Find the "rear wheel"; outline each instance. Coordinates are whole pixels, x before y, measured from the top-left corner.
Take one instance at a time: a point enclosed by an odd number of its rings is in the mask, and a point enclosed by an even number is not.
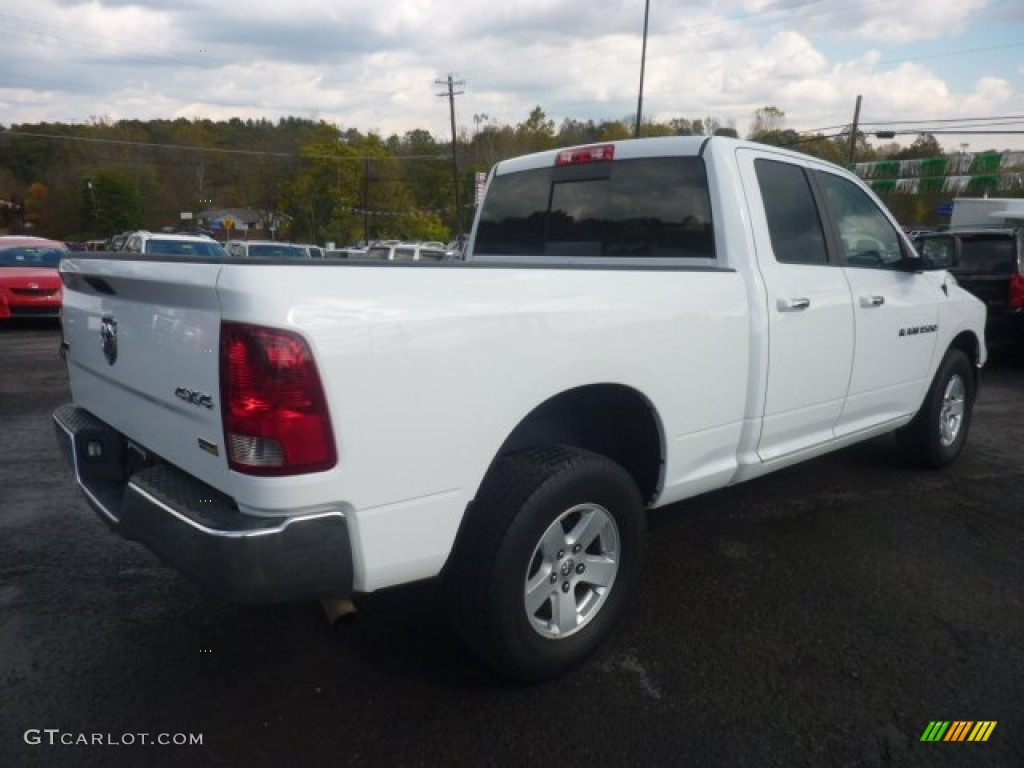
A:
[[[925,400],[913,421],[897,433],[898,440],[908,459],[915,464],[932,468],[941,468],[953,462],[960,454],[966,441],[971,419],[976,389],[974,375],[969,359],[961,349],[950,349],[946,354],[927,393]]]
[[[462,638],[477,655],[503,673],[525,682],[557,676],[586,657],[606,636],[624,609],[639,567],[644,526],[644,508],[634,481],[620,465],[601,455],[557,445],[501,458],[488,475],[445,577],[455,623]]]

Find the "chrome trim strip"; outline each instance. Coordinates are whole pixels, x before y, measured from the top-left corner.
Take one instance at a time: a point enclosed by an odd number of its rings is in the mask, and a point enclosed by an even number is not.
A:
[[[280,533],[293,524],[319,520],[327,518],[338,518],[344,521],[346,517],[341,512],[335,511],[288,518],[279,526],[246,531],[226,531],[208,527],[182,514],[137,485],[130,480],[127,487],[153,505],[161,509],[179,521],[205,534],[228,539],[236,539],[266,536]]]

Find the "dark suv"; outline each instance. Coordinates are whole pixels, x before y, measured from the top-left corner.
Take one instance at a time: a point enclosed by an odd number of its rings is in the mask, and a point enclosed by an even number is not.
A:
[[[964,228],[919,235],[913,242],[919,253],[927,260],[937,265],[945,265],[956,278],[959,284],[985,302],[987,309],[986,340],[990,343],[1014,342],[1024,345],[1024,229],[1001,229]]]

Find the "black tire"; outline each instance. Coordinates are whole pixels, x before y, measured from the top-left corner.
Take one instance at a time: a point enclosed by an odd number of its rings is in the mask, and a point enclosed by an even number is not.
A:
[[[618,464],[604,456],[569,447],[552,446],[503,457],[490,469],[444,577],[454,623],[459,634],[474,653],[501,673],[521,682],[535,682],[560,675],[587,657],[609,633],[624,609],[640,568],[645,525],[643,501],[630,475]]]
[[[960,349],[949,349],[941,363],[919,411],[908,425],[897,432],[898,443],[907,460],[917,466],[936,469],[949,465],[960,455],[966,442],[976,393],[976,382],[972,366],[966,354]]]

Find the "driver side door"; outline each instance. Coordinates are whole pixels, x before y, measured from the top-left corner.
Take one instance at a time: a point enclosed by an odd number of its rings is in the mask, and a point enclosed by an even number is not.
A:
[[[940,302],[944,297],[945,273],[908,271],[905,266],[911,248],[883,207],[865,188],[845,177],[820,168],[812,173],[851,292],[855,330],[852,371],[846,401],[835,427],[836,436],[856,432],[916,411],[930,379],[931,361],[935,353]]]

